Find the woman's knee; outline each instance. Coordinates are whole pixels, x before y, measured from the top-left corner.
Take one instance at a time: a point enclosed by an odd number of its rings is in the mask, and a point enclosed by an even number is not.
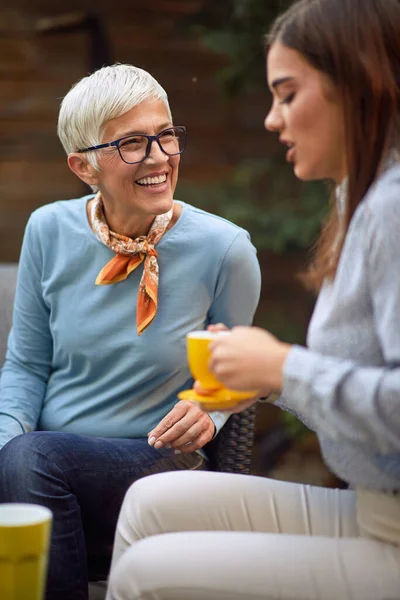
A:
[[[141,539],[170,531],[180,530],[182,522],[186,528],[192,529],[196,526],[192,523],[193,515],[198,513],[196,506],[201,504],[205,489],[210,490],[215,489],[215,480],[220,474],[212,473],[205,471],[177,471],[157,474],[145,477],[134,482],[126,493],[119,516],[118,530],[124,533],[131,541]],[[191,507],[191,511],[186,511],[186,507]]]
[[[135,567],[132,568],[131,555],[137,552],[136,548],[129,548],[120,558],[117,564],[112,569],[109,576],[106,600],[123,600],[128,599],[133,600],[138,596],[134,595],[134,589],[133,591],[135,577],[133,572]],[[135,565],[136,561],[132,564]]]
[[[163,542],[163,536],[155,536],[145,540],[141,540],[126,550],[112,569],[109,578],[107,595],[106,600],[133,600],[142,598],[145,593],[147,598],[152,598],[152,590],[151,586],[154,581],[152,574],[157,566],[164,558],[158,554],[158,546],[157,541]]]
[[[185,499],[190,502],[189,496],[197,496],[199,488],[210,473],[203,471],[175,471],[151,475],[140,479],[134,482],[127,491],[123,502],[122,511],[131,514],[134,512],[142,516],[149,512],[157,514],[160,509],[167,514],[170,508],[175,512],[177,503],[181,504]]]
[[[0,501],[13,501],[19,497],[24,497],[27,491],[38,488],[38,482],[43,475],[49,475],[53,472],[59,473],[59,469],[53,459],[54,452],[50,451],[52,446],[56,447],[56,444],[46,432],[30,432],[16,437],[7,443],[0,451]]]
[[[122,504],[119,521],[121,525],[128,525],[129,528],[134,527],[138,534],[139,538],[150,536],[150,523],[155,521],[152,515],[159,514],[160,510],[164,512],[170,501],[170,497],[176,476],[184,474],[180,472],[168,472],[147,476],[136,481],[129,487],[126,493]]]
[[[196,497],[200,489],[208,486],[209,481],[221,475],[207,471],[194,471],[185,470],[181,471],[171,471],[150,475],[142,478],[134,482],[126,492],[125,500],[129,503],[134,504],[142,502],[146,505],[148,499],[154,500],[163,504],[167,502],[175,502],[177,498],[188,497],[192,496]]]

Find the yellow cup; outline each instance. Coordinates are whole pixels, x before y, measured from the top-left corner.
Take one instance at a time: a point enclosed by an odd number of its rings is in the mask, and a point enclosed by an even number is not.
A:
[[[189,368],[194,379],[198,381],[201,387],[205,389],[221,389],[223,386],[209,370],[208,365],[211,357],[210,344],[218,334],[207,331],[194,331],[187,334],[187,356]]]
[[[50,540],[52,517],[52,513],[49,509],[35,504],[7,503],[0,505],[0,600],[44,600]]]
[[[221,382],[211,373],[208,366],[211,357],[210,344],[217,336],[226,334],[229,332],[212,332],[211,331],[194,331],[187,334],[187,356],[189,368],[194,379],[198,381],[201,387],[205,389],[228,390],[230,399],[239,401],[250,397],[256,395],[256,391],[245,391],[241,392],[225,388]]]

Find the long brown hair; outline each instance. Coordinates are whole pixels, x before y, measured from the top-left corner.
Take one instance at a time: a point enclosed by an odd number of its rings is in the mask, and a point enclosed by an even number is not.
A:
[[[336,202],[332,202],[330,216],[315,247],[315,254],[306,278],[314,289],[319,289],[324,278],[334,278],[349,223],[358,205],[377,176],[389,150],[397,146],[399,141],[400,38],[400,0],[299,0],[276,20],[267,36],[267,48],[277,41],[299,52],[315,68],[329,76],[341,95],[346,136],[345,157],[348,177],[347,186],[347,199],[343,216],[338,217]]]

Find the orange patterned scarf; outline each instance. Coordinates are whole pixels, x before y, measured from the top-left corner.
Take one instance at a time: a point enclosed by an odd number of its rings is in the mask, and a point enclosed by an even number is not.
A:
[[[116,283],[123,280],[144,261],[144,268],[139,287],[137,303],[137,311],[136,322],[139,336],[153,320],[157,312],[159,271],[155,247],[165,232],[171,220],[173,213],[173,208],[165,214],[156,216],[147,236],[140,236],[134,240],[130,238],[111,231],[108,226],[105,218],[102,199],[99,192],[93,201],[91,216],[93,230],[98,240],[115,252],[116,256],[109,261],[101,270],[95,281],[96,285],[104,285]]]

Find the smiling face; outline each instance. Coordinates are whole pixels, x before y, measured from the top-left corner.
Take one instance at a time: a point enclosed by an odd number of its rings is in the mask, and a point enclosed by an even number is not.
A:
[[[90,183],[97,185],[103,199],[107,220],[119,220],[135,218],[139,222],[152,221],[155,216],[167,212],[173,205],[173,195],[177,184],[180,156],[168,156],[162,152],[157,143],[153,141],[149,155],[142,163],[132,164],[126,164],[121,158],[116,148],[112,147],[99,151],[98,162],[100,171],[95,173],[95,180]],[[172,125],[166,106],[161,100],[148,99],[142,102],[123,115],[106,123],[102,137],[102,143],[110,142],[131,134],[136,133],[155,135]]]
[[[332,179],[339,184],[346,177],[345,132],[342,106],[335,87],[328,77],[310,65],[300,53],[275,41],[268,54],[267,63],[268,83],[273,96],[273,103],[270,111],[265,120],[266,130],[279,133],[279,140],[289,148],[286,156],[288,161],[294,163],[294,173],[299,179],[306,180]]]

